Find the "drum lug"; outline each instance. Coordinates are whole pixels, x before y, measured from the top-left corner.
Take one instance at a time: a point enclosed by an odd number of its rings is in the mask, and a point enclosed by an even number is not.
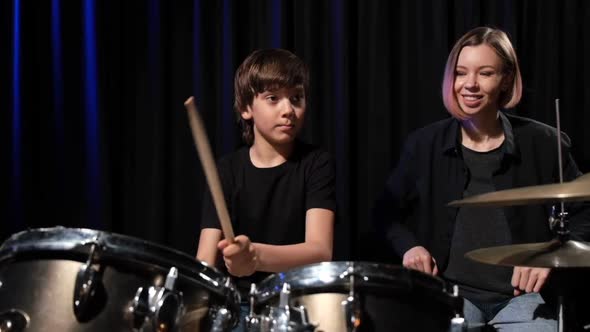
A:
[[[231,311],[224,307],[220,306],[214,306],[210,308],[209,315],[211,323],[212,322],[210,331],[215,332],[221,332],[226,331],[230,328],[235,326],[239,318],[239,313],[237,318],[233,315],[232,315]],[[228,288],[231,287],[231,278],[227,277],[229,278],[225,279],[224,286]],[[239,298],[238,301],[239,304]]]
[[[249,314],[245,317],[246,329],[249,331],[260,331],[260,317],[255,314],[256,297],[257,291],[256,283],[252,283],[250,289],[249,295],[250,309]]]
[[[148,288],[139,287],[131,305],[128,310],[131,315],[130,319],[132,327],[137,330],[143,330],[144,324],[151,322],[151,327],[153,331],[174,331],[178,322],[184,311],[183,298],[182,292],[174,290],[176,280],[178,276],[178,270],[172,266],[167,276],[164,287],[156,287],[152,286]]]
[[[362,320],[362,310],[359,298],[355,293],[355,274],[350,272],[350,285],[349,294],[347,298],[341,303],[344,313],[346,320],[347,329],[349,332],[353,332],[357,330],[361,324]]]
[[[358,297],[350,296],[340,304],[342,305],[344,312],[346,320],[347,328],[348,331],[352,332],[357,330],[361,324],[362,317],[362,313],[360,303]]]
[[[284,283],[282,289],[280,293],[279,302],[279,306],[276,308],[272,308],[270,316],[273,321],[275,325],[275,329],[279,331],[288,331],[290,319],[290,309],[289,305],[290,293],[290,286],[288,283]]]
[[[76,277],[73,298],[73,309],[76,319],[80,322],[88,322],[98,314],[104,307],[106,303],[106,293],[102,281],[102,274],[99,267],[98,271],[91,265],[97,244],[95,243],[91,246],[91,251],[88,259],[86,263],[81,265]]]
[[[279,299],[279,303],[277,307],[270,307],[268,316],[262,315],[258,316],[254,314],[254,301],[256,289],[253,284],[250,292],[251,304],[251,312],[247,318],[247,327],[248,331],[262,331],[285,332],[315,332],[316,326],[310,323],[307,311],[304,306],[292,307],[289,305],[290,299],[290,285],[284,282]]]
[[[131,327],[135,330],[139,330],[149,318],[151,315],[150,304],[149,306],[151,294],[155,293],[154,287],[146,288],[140,286],[137,290],[131,305],[128,309],[128,311],[131,315],[128,317],[131,322]]]
[[[215,332],[221,332],[226,331],[232,327],[235,327],[239,319],[239,313],[236,318],[236,315],[232,315],[231,311],[224,307],[220,306],[214,306],[210,308],[209,313],[210,321],[212,322],[210,331]],[[231,278],[227,277],[229,278],[225,279],[224,286],[228,288],[232,286],[231,282]],[[237,299],[232,299],[238,301],[235,303],[239,303],[239,298]],[[226,303],[229,305],[229,302]]]
[[[211,332],[220,332],[227,331],[231,327],[233,319],[231,312],[227,309],[223,307],[214,307],[210,309],[210,313],[212,320]]]
[[[11,310],[0,312],[0,331],[5,332],[20,332],[25,330],[28,326],[30,320],[28,315],[24,312],[20,310],[12,309]]]

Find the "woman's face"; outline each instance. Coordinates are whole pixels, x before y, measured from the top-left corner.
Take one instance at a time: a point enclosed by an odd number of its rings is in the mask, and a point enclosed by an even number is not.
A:
[[[501,59],[491,47],[485,44],[475,46],[467,46],[462,49],[459,55],[455,71],[454,93],[459,106],[463,111],[471,116],[475,116],[487,112],[496,112],[499,107],[499,97],[502,90],[506,88],[504,81],[503,67]]]

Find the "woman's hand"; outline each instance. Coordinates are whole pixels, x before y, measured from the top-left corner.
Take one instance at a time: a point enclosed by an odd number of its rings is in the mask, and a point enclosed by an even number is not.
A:
[[[550,272],[550,268],[545,268],[523,267],[516,266],[513,270],[513,274],[512,278],[511,283],[514,289],[514,296],[520,295],[523,293],[539,292],[545,283],[548,277]]]
[[[428,251],[424,247],[420,246],[415,246],[407,251],[403,256],[403,266],[407,268],[416,270],[432,275],[436,276],[438,273],[438,268],[434,259]]]

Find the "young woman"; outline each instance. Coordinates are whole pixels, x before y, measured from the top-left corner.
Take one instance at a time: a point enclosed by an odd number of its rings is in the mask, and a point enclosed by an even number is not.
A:
[[[376,205],[375,220],[386,232],[388,240],[402,260],[405,267],[441,277],[458,286],[465,301],[464,311],[466,320],[471,323],[485,323],[504,331],[556,331],[555,309],[549,307],[538,293],[543,287],[550,273],[548,268],[504,267],[481,264],[465,258],[464,254],[474,249],[519,243],[545,242],[553,238],[548,222],[548,207],[540,205],[509,207],[474,207],[452,208],[446,206],[449,201],[497,190],[559,182],[556,129],[527,118],[505,114],[502,109],[515,107],[521,98],[522,81],[516,54],[507,36],[503,31],[486,27],[478,27],[468,32],[457,41],[448,57],[442,89],[444,104],[452,117],[429,125],[409,135],[398,165],[387,182],[386,189]],[[572,234],[583,239],[588,238],[589,209],[570,216]],[[565,180],[571,180],[581,175],[569,152],[570,140],[562,134]]]

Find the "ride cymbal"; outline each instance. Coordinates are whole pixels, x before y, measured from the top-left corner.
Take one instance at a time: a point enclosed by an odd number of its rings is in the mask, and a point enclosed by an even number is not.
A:
[[[507,206],[557,202],[586,201],[590,201],[590,173],[579,177],[573,181],[557,184],[538,185],[498,191],[468,197],[460,200],[454,200],[447,205],[453,207],[470,206]]]
[[[590,243],[570,240],[563,242],[555,239],[548,242],[510,245],[478,249],[466,253],[464,256],[478,262],[496,265],[559,268],[571,268],[590,267]]]

